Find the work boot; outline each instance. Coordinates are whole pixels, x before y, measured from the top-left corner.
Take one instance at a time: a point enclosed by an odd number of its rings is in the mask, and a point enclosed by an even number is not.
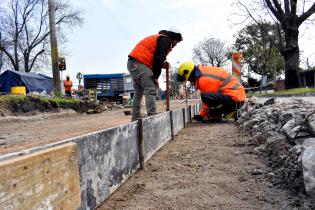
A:
[[[224,115],[224,118],[229,120],[230,119],[234,118],[235,120],[236,115],[236,111],[233,111],[229,113]]]
[[[208,122],[214,122],[218,123],[222,121],[222,116],[220,115],[211,115],[213,116],[208,116]]]
[[[203,117],[199,115],[195,115],[194,118],[197,122],[221,122],[222,118],[221,116],[217,115],[210,116],[204,117]]]
[[[205,118],[200,115],[194,115],[194,120],[198,122],[204,122],[207,120]]]

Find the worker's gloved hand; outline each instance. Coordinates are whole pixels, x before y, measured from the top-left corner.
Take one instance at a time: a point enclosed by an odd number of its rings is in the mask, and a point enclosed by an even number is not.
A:
[[[154,83],[157,89],[158,87],[159,89],[159,83],[158,79],[153,79]]]
[[[162,66],[162,68],[167,69],[169,69],[170,65],[169,62],[165,61]]]
[[[199,122],[205,122],[206,121],[205,118],[200,115],[194,115],[194,119]]]

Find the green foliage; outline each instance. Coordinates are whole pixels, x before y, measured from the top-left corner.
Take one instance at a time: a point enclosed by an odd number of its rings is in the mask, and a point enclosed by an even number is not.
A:
[[[250,24],[241,29],[236,37],[234,47],[236,51],[242,51],[244,58],[244,63],[248,65],[249,71],[261,75],[267,75],[270,79],[278,76],[284,72],[284,58],[280,53],[277,48],[273,43],[279,43],[279,38],[278,34],[277,27],[270,23],[266,22],[259,25],[255,24]]]
[[[5,96],[0,96],[0,102],[16,103],[25,101],[26,100],[26,96],[16,95],[3,95]]]
[[[74,104],[82,102],[81,100],[77,99],[69,98],[55,97],[51,98],[38,96],[30,96],[12,95],[3,95],[5,96],[0,96],[0,102],[7,102],[12,104],[17,103],[25,102],[25,101],[30,99],[37,100],[37,101],[47,103],[47,102],[51,103],[51,102],[59,104]]]
[[[62,96],[62,92],[60,91],[55,90],[54,93],[55,96],[57,97],[61,97]]]
[[[273,93],[263,93],[262,91],[262,94],[258,93],[253,93],[247,94],[247,97],[253,96],[262,97],[282,96],[300,95],[310,94],[309,93],[315,94],[315,88],[294,88],[296,89],[291,89],[278,91]]]

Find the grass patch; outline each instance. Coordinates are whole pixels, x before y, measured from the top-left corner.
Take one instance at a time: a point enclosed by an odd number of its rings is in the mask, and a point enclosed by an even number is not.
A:
[[[3,95],[5,96],[0,96],[0,102],[7,102],[9,103],[22,102],[26,100],[26,96],[16,95]]]
[[[79,103],[82,101],[78,99],[68,98],[55,97],[51,98],[43,97],[39,97],[40,100],[44,102],[48,102],[63,103],[69,103],[73,104],[75,103]]]
[[[69,98],[53,97],[52,98],[37,96],[31,96],[13,95],[3,95],[5,96],[0,96],[0,102],[8,102],[12,103],[21,102],[31,99],[36,100],[43,102],[47,102],[62,103],[71,103],[69,104],[79,103],[82,101],[78,99]]]
[[[247,97],[253,96],[260,97],[269,97],[286,96],[301,95],[301,96],[309,94],[314,94],[315,96],[315,88],[294,88],[296,89],[283,90],[271,93],[264,93],[264,91],[262,91],[261,95],[259,92],[255,93],[246,93]]]
[[[10,113],[14,115],[17,115],[29,113],[29,114],[39,112],[55,112],[59,109],[71,109],[77,112],[81,113],[86,112],[90,109],[94,109],[100,106],[90,101],[85,101],[78,99],[69,98],[53,97],[52,98],[37,96],[32,96],[10,95],[0,96],[0,116]]]

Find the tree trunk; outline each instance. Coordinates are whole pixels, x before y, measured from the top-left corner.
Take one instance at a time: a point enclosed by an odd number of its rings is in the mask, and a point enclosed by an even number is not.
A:
[[[16,1],[15,10],[15,28],[14,45],[14,54],[15,64],[13,64],[15,72],[16,71],[20,71],[19,61],[18,50],[18,40],[19,36],[18,29],[19,31],[18,24],[19,26],[18,21],[18,1]]]
[[[24,54],[24,68],[25,72],[30,72],[29,65],[29,55],[26,51]]]
[[[301,87],[300,75],[299,70],[299,53],[298,36],[299,32],[297,26],[296,29],[288,28],[290,29],[285,30],[285,36],[286,46],[283,52],[285,63],[285,88],[288,89],[297,88]]]

